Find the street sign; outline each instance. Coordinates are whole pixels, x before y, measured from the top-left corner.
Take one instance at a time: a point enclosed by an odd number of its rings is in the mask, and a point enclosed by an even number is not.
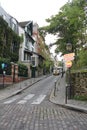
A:
[[[70,61],[74,60],[75,53],[68,53],[70,54],[65,54],[64,57],[65,62],[66,61]]]
[[[70,61],[68,61],[65,63],[67,68],[70,68],[72,66],[72,62]]]
[[[2,68],[3,70],[5,66],[5,63],[3,63],[1,64]]]

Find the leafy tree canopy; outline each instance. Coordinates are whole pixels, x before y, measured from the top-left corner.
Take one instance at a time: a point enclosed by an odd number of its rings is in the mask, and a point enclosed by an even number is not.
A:
[[[76,45],[80,40],[82,45],[83,43],[84,45],[85,40],[84,42],[85,36],[84,34],[85,30],[85,25],[86,21],[85,23],[86,18],[84,8],[86,5],[86,1],[82,0],[72,0],[72,2],[68,3],[65,4],[60,10],[58,14],[54,15],[47,19],[46,18],[46,22],[50,23],[48,24],[50,25],[41,28],[42,32],[46,33],[50,33],[54,35],[57,35],[57,41],[54,43],[57,45],[56,52],[57,53],[61,51],[61,52],[66,53],[66,43],[70,42],[71,44],[72,42],[73,48],[73,52],[76,47]]]

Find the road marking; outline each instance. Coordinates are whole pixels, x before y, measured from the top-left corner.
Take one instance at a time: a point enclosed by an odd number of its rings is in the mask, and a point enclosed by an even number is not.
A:
[[[27,100],[21,100],[16,104],[23,104],[27,102]]]
[[[35,94],[30,94],[26,96],[24,98],[18,102],[16,103],[19,104],[24,104],[29,100],[35,96]],[[38,95],[40,96],[31,103],[32,104],[39,104],[43,101],[46,96],[47,95]],[[16,98],[13,98],[9,100],[4,102],[4,104],[9,104],[15,101],[18,97],[14,97]]]
[[[30,94],[25,97],[24,96],[24,100],[28,100],[32,98],[35,94]]]
[[[24,100],[20,100],[17,104],[23,104],[27,102],[27,100],[30,100],[34,95],[35,94],[31,94],[27,95],[27,96],[22,99]]]
[[[30,104],[39,104],[43,101],[46,96],[47,95],[40,95],[35,101]]]
[[[9,104],[15,101],[17,98],[16,97],[12,99],[5,102],[3,103],[5,104]]]

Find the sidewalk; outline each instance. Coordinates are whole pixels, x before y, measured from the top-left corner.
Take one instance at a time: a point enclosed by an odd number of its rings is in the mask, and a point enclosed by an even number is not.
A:
[[[62,106],[63,107],[74,110],[87,113],[87,101],[81,101],[73,100],[69,99],[71,100],[67,99],[67,104],[66,101],[66,96],[65,92],[66,86],[64,85],[66,85],[65,81],[65,77],[64,75],[62,79],[60,75],[58,82],[57,80],[56,89],[54,84],[54,88],[52,92],[51,93],[50,97],[50,101],[54,103]]]
[[[12,96],[19,93],[23,90],[29,87],[39,81],[42,80],[42,79],[47,77],[47,75],[45,75],[35,78],[31,78],[27,80],[14,84],[13,84],[8,87],[6,87],[2,89],[0,89],[0,100],[2,100]]]

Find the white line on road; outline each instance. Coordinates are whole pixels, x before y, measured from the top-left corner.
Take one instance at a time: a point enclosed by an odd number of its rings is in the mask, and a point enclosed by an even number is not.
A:
[[[17,104],[23,104],[27,102],[27,100],[30,100],[34,95],[35,94],[31,94],[27,95],[27,96],[22,99],[24,100],[20,100]]]
[[[16,97],[12,99],[5,102],[3,103],[5,104],[9,104],[15,101],[17,98]]]
[[[16,104],[23,104],[27,102],[27,100],[21,100]]]
[[[24,100],[28,100],[32,98],[35,94],[30,94],[25,97],[24,96]]]
[[[30,94],[26,96],[24,98],[18,102],[16,103],[19,104],[24,104],[29,100],[35,96],[35,94]],[[47,95],[38,95],[40,96],[31,103],[32,104],[39,104],[43,101],[46,96]],[[15,101],[18,97],[14,97],[16,98],[13,98],[9,100],[4,102],[4,104],[9,104]]]
[[[30,104],[39,104],[43,101],[46,96],[47,95],[40,95],[35,101]]]

